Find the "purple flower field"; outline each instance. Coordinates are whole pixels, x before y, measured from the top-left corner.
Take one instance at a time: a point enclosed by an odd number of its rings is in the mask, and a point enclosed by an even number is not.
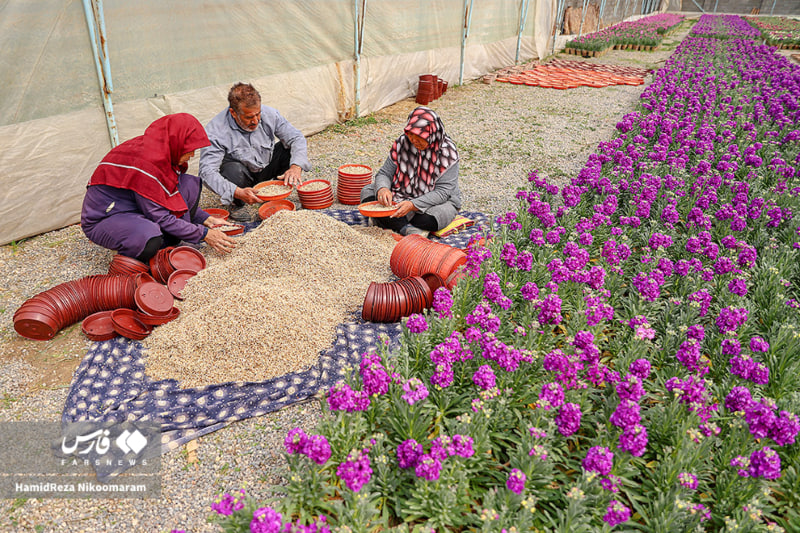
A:
[[[240,493],[223,495],[213,506],[214,518],[227,531],[379,531],[405,524],[403,531],[548,531],[565,533],[607,531],[800,531],[800,230],[800,68],[760,43],[760,33],[740,17],[704,15],[642,94],[638,109],[620,118],[614,138],[600,144],[577,176],[561,189],[533,170],[528,189],[516,192],[519,208],[498,218],[493,234],[469,247],[466,275],[451,293],[439,288],[431,310],[407,319],[400,348],[366,355],[350,381],[334,386],[324,400],[328,413],[313,435],[292,429],[284,442],[292,477],[273,502],[257,502]]]

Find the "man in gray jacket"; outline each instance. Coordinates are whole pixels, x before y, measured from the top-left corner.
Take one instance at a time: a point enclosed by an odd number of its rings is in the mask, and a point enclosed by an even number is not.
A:
[[[259,182],[281,178],[286,184],[297,185],[302,182],[302,171],[309,171],[311,167],[307,153],[307,142],[302,133],[288,122],[276,109],[262,105],[260,94],[251,84],[237,83],[230,89],[228,96],[229,107],[218,114],[205,126],[211,145],[202,150],[200,160],[200,177],[205,185],[220,196],[222,205],[232,205],[230,219],[241,222],[251,222],[253,217],[245,205],[261,202],[252,187]]]

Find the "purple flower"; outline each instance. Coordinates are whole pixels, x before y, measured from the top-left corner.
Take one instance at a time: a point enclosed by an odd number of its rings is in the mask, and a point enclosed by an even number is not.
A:
[[[753,400],[750,391],[747,387],[739,386],[735,386],[725,398],[725,408],[732,412],[746,412]]]
[[[326,437],[319,435],[312,435],[308,437],[305,448],[302,452],[317,464],[322,465],[326,463],[332,454],[330,445]]]
[[[591,472],[596,472],[603,476],[609,475],[613,466],[613,460],[614,454],[607,447],[595,446],[590,448],[582,462],[583,468]]]
[[[559,411],[555,418],[555,423],[557,424],[558,430],[562,435],[567,436],[571,435],[579,429],[582,413],[579,405],[574,403],[565,403],[559,410]]]
[[[698,482],[697,477],[693,474],[686,472],[681,472],[678,476],[678,481],[681,486],[694,490],[698,489]]]
[[[404,393],[401,398],[406,401],[410,405],[414,405],[414,403],[421,401],[427,398],[430,393],[422,381],[418,378],[411,378],[403,384],[403,389]]]
[[[746,280],[739,278],[733,278],[728,284],[728,289],[730,293],[741,296],[745,296],[748,292]]]
[[[471,457],[475,454],[473,447],[473,439],[470,437],[465,435],[455,434],[452,439],[452,455],[454,455],[465,458]]]
[[[781,477],[781,461],[779,455],[769,447],[765,447],[760,450],[754,451],[750,457],[750,465],[748,471],[749,477],[762,477],[766,479],[777,479]]]
[[[364,485],[370,481],[372,474],[371,464],[367,448],[357,452],[351,452],[345,461],[340,464],[337,469],[337,475],[344,481],[347,488],[354,492],[358,492]]]
[[[751,434],[756,438],[763,438],[768,437],[777,419],[774,402],[770,400],[763,399],[760,401],[752,401],[745,412],[745,421],[748,423]]]
[[[797,435],[800,430],[800,423],[798,420],[798,416],[792,413],[782,410],[770,429],[770,438],[776,442],[780,446],[784,446],[794,444]]]
[[[638,457],[644,453],[648,442],[648,435],[645,426],[637,424],[625,428],[619,438],[619,448],[628,451],[632,455]]]
[[[417,313],[410,315],[406,323],[406,326],[411,333],[422,333],[428,329],[428,324],[424,316],[420,314]]]
[[[640,406],[634,401],[629,399],[620,401],[616,409],[610,418],[610,422],[617,427],[625,429],[626,428],[637,425],[641,421],[640,410]]]
[[[744,308],[739,308],[725,307],[721,309],[716,321],[716,324],[721,334],[724,334],[730,332],[735,332],[737,328],[744,324],[747,320],[748,316],[748,311]]]
[[[521,287],[520,291],[524,299],[529,301],[537,299],[539,295],[539,289],[537,285],[533,282],[528,282]]]
[[[418,463],[415,467],[415,473],[417,477],[432,481],[438,480],[442,466],[441,461],[430,454],[424,454],[420,459]]]
[[[480,366],[473,375],[472,380],[474,384],[483,390],[487,390],[496,386],[496,377],[490,365],[485,364]]]
[[[749,347],[752,352],[767,352],[770,347],[766,341],[760,337],[755,336],[750,339]]]
[[[452,314],[451,310],[453,303],[452,295],[446,287],[439,287],[434,293],[432,307],[439,315],[441,317],[451,318]]]
[[[565,395],[563,387],[559,383],[553,382],[543,384],[539,396],[539,400],[536,405],[546,410],[559,407],[563,404]]]
[[[542,324],[559,324],[563,318],[561,314],[562,299],[556,294],[547,294],[537,306],[539,308],[538,321]]]
[[[283,522],[283,516],[277,511],[269,507],[263,507],[254,511],[252,519],[250,523],[250,529],[251,533],[278,533],[282,531],[284,525]]]
[[[518,495],[523,492],[525,488],[526,476],[521,470],[514,468],[510,473],[507,480],[506,485],[507,489],[513,492]]]
[[[340,381],[335,384],[331,389],[328,396],[328,400],[329,408],[333,411],[344,411],[349,412],[360,411],[364,411],[369,407],[370,403],[369,395],[363,391],[355,391],[347,384]]]
[[[244,507],[244,497],[245,491],[240,489],[232,495],[227,493],[221,496],[217,496],[215,500],[211,505],[211,509],[221,515],[226,516],[230,516],[234,511],[238,511]]]
[[[302,453],[306,446],[307,445],[308,437],[302,429],[298,427],[295,427],[288,432],[284,442],[285,448],[288,454]]]
[[[423,446],[413,439],[407,439],[398,446],[396,452],[399,468],[411,468],[416,467],[424,453]]]
[[[629,520],[631,515],[631,511],[628,507],[616,500],[611,500],[606,513],[602,519],[612,527]]]
[[[638,359],[633,361],[629,367],[629,372],[637,377],[642,381],[646,380],[648,378],[651,371],[651,365],[648,359]]]
[[[620,381],[616,386],[617,395],[623,400],[630,400],[637,402],[645,395],[645,391],[642,385],[640,378],[633,374],[628,374],[623,381]]]
[[[380,395],[385,394],[388,390],[388,386],[391,381],[391,378],[383,365],[381,357],[377,354],[363,353],[360,365],[360,373],[363,385],[363,390],[366,394],[371,395],[375,394]]]
[[[607,477],[602,478],[600,483],[602,488],[609,491],[613,493],[619,493],[619,487],[621,484],[621,479],[614,475],[610,475]]]

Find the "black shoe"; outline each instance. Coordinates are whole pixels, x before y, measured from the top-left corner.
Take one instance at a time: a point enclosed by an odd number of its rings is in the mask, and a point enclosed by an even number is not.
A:
[[[244,223],[248,223],[254,221],[254,216],[249,210],[248,206],[242,206],[240,207],[232,207],[230,211],[229,219],[235,222]]]

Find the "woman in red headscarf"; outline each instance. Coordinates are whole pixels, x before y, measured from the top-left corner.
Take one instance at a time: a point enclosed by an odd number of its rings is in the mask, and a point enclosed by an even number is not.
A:
[[[146,263],[160,249],[184,241],[192,243],[206,242],[214,249],[223,253],[231,251],[236,242],[221,231],[210,228],[226,221],[208,215],[205,211],[198,209],[201,187],[199,178],[186,173],[188,162],[197,150],[210,144],[204,129],[198,120],[190,114],[180,113],[162,117],[153,122],[142,135],[127,141],[112,149],[103,159],[89,180],[81,214],[81,227],[90,241]]]
[[[377,225],[405,235],[414,233],[426,235],[445,227],[455,218],[461,206],[461,194],[458,182],[458,153],[454,143],[445,133],[443,123],[436,113],[428,107],[419,106],[410,113],[403,135],[394,141],[389,155],[372,183],[361,189],[361,202],[376,201],[387,206],[397,203],[398,209],[392,216],[372,219]]]

